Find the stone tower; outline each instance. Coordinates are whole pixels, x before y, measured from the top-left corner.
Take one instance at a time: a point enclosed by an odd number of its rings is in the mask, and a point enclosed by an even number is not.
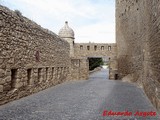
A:
[[[68,22],[66,20],[64,27],[60,29],[59,34],[60,37],[67,41],[70,45],[70,57],[74,57],[74,31],[68,26]]]

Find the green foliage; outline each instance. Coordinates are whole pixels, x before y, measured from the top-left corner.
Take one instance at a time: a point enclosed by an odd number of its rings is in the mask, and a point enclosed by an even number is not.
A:
[[[91,70],[95,69],[95,68],[100,66],[103,65],[103,59],[101,58],[89,58],[89,70]]]

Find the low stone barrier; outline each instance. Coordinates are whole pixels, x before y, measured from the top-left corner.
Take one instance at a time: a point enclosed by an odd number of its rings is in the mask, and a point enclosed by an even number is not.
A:
[[[89,74],[96,72],[102,69],[101,67],[98,67],[94,69],[95,70],[89,71]]]

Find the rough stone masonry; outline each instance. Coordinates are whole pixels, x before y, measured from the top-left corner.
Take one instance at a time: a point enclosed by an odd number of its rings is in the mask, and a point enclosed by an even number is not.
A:
[[[74,39],[75,39],[74,33],[73,29],[69,27],[68,22],[69,21],[66,21],[64,27],[61,28],[59,32],[59,36],[68,42],[70,46],[70,55],[71,59],[75,59],[73,60],[72,60],[71,64],[75,66],[71,67],[71,68],[75,68],[71,70],[71,75],[75,80],[75,78],[77,79],[80,77],[84,78],[83,76],[87,76],[88,72],[88,71],[86,67],[87,63],[85,65],[85,59],[87,60],[88,58],[97,57],[103,58],[104,62],[108,62],[109,64],[109,78],[112,79],[117,79],[118,76],[117,71],[117,62],[116,58],[117,54],[117,50],[116,43],[81,43],[75,43]],[[81,62],[81,64],[78,64],[78,61],[74,62],[72,62],[76,60],[77,59],[83,59],[84,62]],[[79,76],[77,76],[78,74],[79,72]],[[78,68],[79,70],[76,69]],[[81,72],[78,71],[80,70]],[[88,77],[85,77],[86,78]]]
[[[0,105],[8,102],[34,93],[49,87],[63,82],[67,80],[76,79],[73,75],[71,77],[71,71],[79,79],[86,79],[87,75],[87,61],[83,59],[77,59],[72,62],[69,54],[69,46],[68,42],[62,39],[57,35],[50,31],[41,27],[34,22],[21,15],[21,13],[17,11],[16,12],[12,11],[5,7],[0,6]],[[70,67],[74,67],[75,61],[80,67],[77,68],[79,72],[77,73]],[[86,74],[83,73],[86,72]]]
[[[108,56],[110,59],[110,79],[114,79],[117,70],[116,59],[116,44],[108,44],[88,43],[84,44],[74,43],[74,31],[68,26],[68,22],[66,22],[64,27],[59,31],[59,36],[52,32],[48,30],[43,28],[39,25],[25,17],[18,11],[12,11],[7,8],[3,6],[0,6],[0,105],[20,98],[34,93],[63,82],[69,80],[78,80],[82,79],[86,80],[89,74],[89,70],[88,57],[101,57]]]
[[[116,0],[116,37],[118,56],[117,55],[118,63],[118,70],[120,78],[130,79],[130,81],[135,82],[136,82],[141,86],[142,86],[145,91],[145,92],[151,101],[158,110],[160,110],[160,5],[160,1],[158,0]]]
[[[0,6],[0,104],[3,104],[12,100],[18,99],[22,97],[39,91],[46,88],[60,83],[68,79],[76,79],[87,78],[87,60],[78,58],[71,57],[74,53],[74,47],[69,45],[72,43],[74,46],[74,37],[70,40],[68,42],[61,38],[57,35],[52,32],[41,27],[34,22],[22,16],[18,11],[14,12],[5,7]],[[137,82],[144,89],[146,94],[157,109],[160,110],[160,39],[160,19],[160,0],[116,0],[116,40],[117,44],[115,48],[117,48],[117,52],[118,68],[119,77],[123,79],[126,78],[133,82]],[[100,49],[103,50],[102,45],[98,48],[94,46],[94,50]],[[84,47],[79,44],[78,51]],[[89,45],[85,44],[87,45],[85,49],[87,50]],[[93,52],[88,52],[88,54],[92,53]],[[71,48],[73,51],[70,51]]]

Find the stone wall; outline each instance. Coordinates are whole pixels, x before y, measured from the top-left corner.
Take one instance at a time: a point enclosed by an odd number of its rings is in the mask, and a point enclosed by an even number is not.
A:
[[[77,57],[101,57],[106,56],[111,57],[115,55],[116,55],[116,44],[114,43],[109,44],[103,43],[105,44],[101,43],[75,43],[74,46],[74,56]]]
[[[18,99],[24,96],[37,92],[41,90],[49,87],[63,82],[67,79],[71,64],[71,61],[69,57],[69,44],[58,36],[50,31],[43,28],[38,25],[32,21],[24,17],[18,12],[14,12],[0,5],[0,104],[3,104],[12,100]]]
[[[151,101],[158,110],[160,110],[160,73],[160,55],[159,57],[160,51],[160,40],[159,42],[160,34],[160,20],[159,22],[160,16],[160,9],[159,7],[160,1],[158,0],[116,0],[116,21],[117,49],[118,53],[117,57],[118,61],[118,71],[121,78],[125,76],[129,78],[130,78],[131,81],[136,82],[143,87],[147,95],[150,99]]]
[[[72,59],[71,62],[71,71],[70,69],[71,73],[71,76],[72,80],[87,80],[89,76],[89,64],[88,59],[84,58],[78,59],[79,58],[75,59]]]
[[[148,23],[146,18],[145,20],[146,15],[147,17],[146,10],[145,1],[131,0],[123,1],[125,0],[117,0],[116,12],[116,31],[117,43],[118,59],[118,63],[119,75],[121,78],[125,76],[130,73],[134,73],[142,69],[143,50],[144,44],[147,38],[147,28],[146,24]]]
[[[110,65],[109,70],[109,78],[111,79],[115,79],[115,75],[117,74],[117,62],[116,58],[117,52],[117,47],[115,43],[109,43],[111,44],[103,43],[75,43],[74,46],[74,56],[78,58],[81,57],[81,58],[96,57],[101,57],[107,61],[108,61]]]
[[[109,79],[114,80],[118,80],[119,79],[117,65],[117,58],[118,57],[114,56],[109,60]]]

